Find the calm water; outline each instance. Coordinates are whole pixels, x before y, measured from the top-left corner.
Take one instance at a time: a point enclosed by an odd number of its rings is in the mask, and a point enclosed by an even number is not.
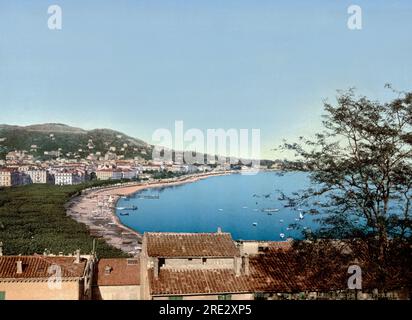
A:
[[[309,181],[305,173],[290,173],[280,176],[273,172],[266,172],[251,176],[236,174],[226,176],[212,177],[192,183],[171,187],[145,190],[135,194],[127,199],[120,199],[116,207],[126,207],[137,206],[139,210],[117,210],[117,213],[124,224],[139,232],[151,231],[174,232],[215,232],[219,226],[223,231],[230,232],[234,239],[261,240],[282,240],[281,234],[284,234],[284,240],[288,237],[299,238],[299,232],[287,229],[290,223],[298,223],[312,229],[316,227],[310,216],[306,216],[300,221],[299,217],[300,211],[283,207],[284,203],[278,200],[279,195],[276,190],[281,190],[286,193],[290,193],[308,186]],[[280,210],[271,215],[260,210],[268,208]],[[159,199],[142,199],[138,197],[159,195]],[[125,213],[129,212],[129,216],[120,216],[119,213]]]

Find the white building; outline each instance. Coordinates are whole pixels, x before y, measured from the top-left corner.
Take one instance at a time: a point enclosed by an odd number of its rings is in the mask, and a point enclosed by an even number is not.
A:
[[[110,169],[106,168],[104,169],[100,169],[96,171],[96,178],[99,180],[112,180],[129,179],[133,179],[137,177],[137,171],[133,169],[122,169],[116,168],[118,169]]]
[[[79,184],[83,182],[84,182],[84,177],[80,175],[73,171],[69,171],[65,172],[56,172],[54,176],[55,178],[55,185],[70,185]]]
[[[50,180],[48,172],[45,170],[28,170],[27,173],[30,177],[31,183],[35,184],[37,183],[41,184],[45,184],[49,182]]]

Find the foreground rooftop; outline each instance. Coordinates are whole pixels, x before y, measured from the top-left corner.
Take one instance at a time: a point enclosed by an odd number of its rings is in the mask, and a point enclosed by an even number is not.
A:
[[[150,232],[145,234],[147,241],[147,252],[149,257],[230,257],[239,256],[240,252],[232,238],[230,233],[216,232],[218,233],[154,233]]]

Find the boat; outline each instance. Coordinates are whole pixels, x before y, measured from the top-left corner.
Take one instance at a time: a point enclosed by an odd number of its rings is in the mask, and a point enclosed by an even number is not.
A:
[[[280,210],[276,208],[265,208],[267,209],[262,209],[262,212],[277,212]]]
[[[161,197],[158,195],[139,195],[138,198],[141,199],[158,199]]]
[[[299,219],[301,220],[304,219],[304,216],[301,212],[299,215]]]
[[[218,211],[223,211],[223,209],[219,208]]]
[[[253,222],[252,224],[253,226],[257,226],[258,223],[257,222]]]
[[[120,210],[137,210],[138,208],[138,207],[134,205],[130,207],[118,207],[115,209]]]
[[[283,239],[285,236],[285,234],[284,233],[280,233],[280,237]]]
[[[120,213],[120,216],[127,216],[130,214],[128,213]]]

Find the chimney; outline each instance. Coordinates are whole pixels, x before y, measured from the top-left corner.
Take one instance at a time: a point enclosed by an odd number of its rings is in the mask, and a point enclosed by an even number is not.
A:
[[[158,258],[154,258],[154,266],[153,270],[154,274],[153,274],[155,279],[158,279],[159,273],[159,260]]]
[[[75,253],[75,262],[76,264],[80,263],[80,249],[77,249]]]
[[[235,274],[236,276],[240,276],[241,274],[241,257],[236,257],[238,256],[234,257],[235,261],[234,259],[234,264]]]
[[[17,274],[21,274],[23,273],[22,262],[23,261],[19,260],[17,262],[16,260],[17,267],[16,272]]]
[[[106,265],[105,268],[105,275],[109,275],[111,272],[112,268],[108,265]]]
[[[244,274],[246,275],[250,275],[250,269],[249,260],[249,256],[248,254],[245,254],[244,258],[243,256],[244,268]]]

